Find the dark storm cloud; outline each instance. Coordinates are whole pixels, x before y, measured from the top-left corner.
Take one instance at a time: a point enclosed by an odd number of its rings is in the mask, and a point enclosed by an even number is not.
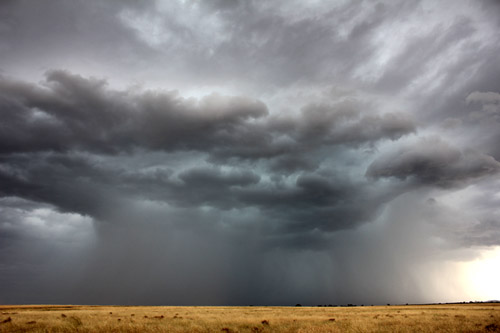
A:
[[[294,235],[301,238],[300,233],[315,230],[330,231],[353,228],[372,219],[382,204],[398,194],[398,190],[372,190],[365,184],[345,179],[330,173],[302,173],[293,183],[286,183],[286,179],[279,178],[263,181],[260,176],[250,171],[247,164],[227,166],[234,171],[223,171],[217,166],[203,168],[197,167],[174,174],[172,170],[159,170],[146,174],[115,165],[111,168],[91,160],[86,156],[40,153],[25,155],[10,156],[1,160],[0,176],[1,192],[3,196],[15,196],[53,205],[64,212],[76,212],[99,220],[117,223],[127,223],[117,211],[122,210],[136,200],[151,200],[186,208],[205,206],[224,211],[233,209],[254,208],[258,210],[254,223],[265,227],[275,240],[287,239]],[[168,155],[163,162],[168,165],[170,159]]]
[[[265,105],[257,101],[240,97],[223,97],[216,95],[211,95],[198,102],[182,98],[174,92],[147,92],[139,94],[107,90],[105,81],[94,79],[87,79],[61,71],[52,71],[48,75],[44,87],[2,80],[2,114],[6,119],[3,125],[2,152],[12,152],[79,149],[104,152],[114,152],[135,147],[170,150],[177,149],[188,149],[207,150],[226,141],[238,145],[241,140],[238,129],[249,125],[252,119],[264,116],[267,112]],[[257,135],[250,139],[261,140]]]
[[[458,149],[451,146],[437,137],[425,138],[416,143],[400,149],[389,155],[378,157],[369,167],[367,171],[367,176],[376,178],[389,177],[393,177],[403,180],[409,179],[425,185],[431,185],[443,187],[450,187],[464,185],[479,178],[498,174],[500,171],[500,163],[492,157],[473,150],[466,150],[462,152]]]
[[[238,198],[247,205],[259,207],[264,215],[279,222],[269,227],[270,231],[279,235],[294,235],[300,239],[302,233],[310,231],[330,231],[353,228],[374,218],[378,210],[384,202],[388,201],[399,192],[395,190],[381,190],[375,193],[365,184],[343,179],[339,175],[315,173],[304,173],[298,177],[293,185],[285,186],[279,183],[269,186],[238,191]],[[358,207],[363,207],[362,211]]]
[[[251,184],[259,183],[259,176],[251,172],[240,172],[236,173],[234,172],[227,174],[222,174],[220,170],[196,168],[185,171],[178,176],[186,185],[204,188],[204,187],[221,186],[245,186]]]
[[[303,146],[370,142],[386,138],[396,139],[415,130],[413,121],[404,115],[388,114],[380,116],[362,116],[360,110],[353,110],[353,106],[317,106],[305,107],[300,118],[284,117],[278,120],[268,116],[268,109],[262,102],[243,97],[226,97],[213,94],[198,100],[182,98],[175,92],[148,91],[144,92],[114,91],[107,88],[105,81],[93,78],[88,79],[62,71],[50,71],[43,86],[39,86],[5,79],[0,81],[3,123],[0,141],[0,150],[4,153],[39,151],[64,151],[75,149],[97,152],[111,153],[138,148],[169,151],[178,150],[193,150],[210,152],[216,155],[255,158],[279,155]]]
[[[3,196],[15,196],[39,202],[51,203],[63,211],[74,212],[99,218],[107,211],[106,207],[117,206],[120,199],[115,195],[117,183],[112,170],[103,169],[92,165],[92,163],[81,157],[65,156],[50,154],[21,154],[16,156],[2,157],[0,161],[1,168],[0,173],[1,192]]]
[[[400,114],[385,114],[381,116],[376,115],[372,115],[368,112],[362,112],[362,106],[350,103],[341,103],[338,105],[309,105],[303,108],[301,118],[296,129],[298,142],[306,141],[310,144],[361,143],[366,142],[374,142],[383,138],[388,138],[395,140],[404,135],[415,131],[416,127],[415,123],[408,115]],[[370,106],[363,106],[367,108]]]
[[[2,193],[51,204],[66,212],[76,212],[102,220],[111,220],[113,208],[126,205],[128,201],[143,198],[162,201],[184,207],[205,205],[224,210],[253,206],[260,211],[260,219],[281,221],[275,232],[296,234],[302,230],[334,230],[352,228],[371,219],[381,204],[396,194],[365,193],[364,184],[344,179],[324,168],[316,173],[303,171],[317,169],[324,159],[320,149],[346,145],[372,145],[383,139],[395,140],[416,130],[412,117],[393,113],[373,115],[363,109],[369,107],[353,101],[328,104],[311,104],[302,108],[298,116],[272,116],[262,102],[242,97],[207,96],[199,100],[182,98],[175,92],[149,91],[117,91],[109,89],[105,81],[94,78],[88,79],[62,71],[50,71],[44,83],[37,85],[5,79],[0,82],[3,121],[0,147],[2,152],[0,175]],[[212,166],[176,170],[170,167],[168,157],[161,163],[167,167],[146,173],[129,170],[123,165],[105,166],[91,159],[92,154],[109,154],[123,157],[141,155],[140,149],[167,152],[191,151],[204,154]],[[251,171],[251,163],[262,163],[261,168],[270,172],[268,181]],[[300,154],[306,156],[315,152],[318,156],[306,164],[294,163]],[[289,171],[290,180],[281,178],[280,169]],[[292,169],[298,176],[290,175]],[[224,172],[221,167],[232,169]]]
[[[301,170],[306,171],[312,171],[318,167],[313,162],[309,161],[304,157],[299,155],[299,156],[295,155],[291,156],[289,155],[274,159],[270,166],[271,170],[277,172],[281,172],[286,174],[290,174]]]
[[[0,8],[0,303],[208,304],[213,305],[424,302],[461,301],[463,291],[446,292],[431,282],[444,273],[453,276],[446,263],[478,257],[482,248],[498,245],[499,104],[498,5],[485,1],[378,1],[317,2],[289,1],[106,1],[56,1],[3,1]]]

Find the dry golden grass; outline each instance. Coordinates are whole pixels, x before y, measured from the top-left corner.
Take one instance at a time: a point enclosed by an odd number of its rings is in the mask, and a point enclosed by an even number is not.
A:
[[[500,332],[500,304],[494,303],[470,304],[344,307],[164,307],[80,306],[0,306],[0,332],[181,332],[496,332]]]

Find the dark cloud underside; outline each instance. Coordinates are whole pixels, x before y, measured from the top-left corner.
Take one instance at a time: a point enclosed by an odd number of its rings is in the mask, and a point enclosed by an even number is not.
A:
[[[500,112],[498,5],[487,1],[344,2],[210,1],[157,1],[139,4],[131,1],[40,1],[5,1],[0,4],[0,255],[0,303],[201,304],[308,304],[461,301],[467,292],[434,284],[443,271],[454,273],[449,263],[476,259],[482,250],[499,246]]]

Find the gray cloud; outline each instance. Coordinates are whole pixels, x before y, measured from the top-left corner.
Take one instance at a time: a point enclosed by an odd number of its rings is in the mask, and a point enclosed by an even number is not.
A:
[[[131,1],[38,1],[5,1],[0,4],[0,285],[0,303],[183,304],[277,304],[437,302],[500,297],[474,294],[473,287],[461,285],[459,279],[440,284],[442,274],[457,276],[456,265],[481,257],[484,250],[499,246],[498,200],[499,178],[498,67],[498,5],[491,1],[386,1],[314,2],[292,1],[157,1],[138,3]]]
[[[352,110],[357,106],[311,106],[304,109],[301,118],[284,117],[276,121],[269,117],[267,108],[262,102],[243,97],[226,97],[213,94],[199,100],[185,99],[174,92],[149,91],[138,93],[131,91],[114,91],[106,88],[106,81],[93,78],[87,79],[62,71],[50,71],[42,87],[6,79],[2,80],[2,113],[5,117],[0,148],[3,152],[62,151],[77,149],[108,153],[139,148],[170,151],[177,150],[192,150],[212,152],[216,155],[256,158],[283,154],[297,146],[324,144],[361,143],[387,138],[395,139],[415,130],[414,122],[406,116],[392,114],[377,116],[360,116],[360,110]]]
[[[477,111],[469,115],[473,118],[489,118],[488,121],[493,120],[500,123],[500,94],[493,92],[473,92],[467,96],[466,101],[468,104],[477,103],[482,105],[481,112]]]
[[[238,142],[237,129],[253,118],[261,117],[267,113],[266,107],[260,102],[238,97],[228,98],[215,95],[210,95],[198,102],[179,97],[175,92],[165,93],[147,92],[136,96],[132,93],[105,90],[105,81],[94,79],[87,79],[61,71],[53,71],[48,74],[45,88],[26,84],[7,81],[3,81],[3,112],[8,119],[10,126],[5,129],[4,151],[34,151],[80,149],[103,152],[143,146],[154,149],[202,149],[207,146],[216,145],[224,140]]]
[[[387,177],[394,177],[403,180],[408,178],[412,178],[418,182],[427,185],[433,185],[443,187],[448,187],[464,185],[471,181],[482,177],[496,175],[500,170],[500,163],[492,157],[473,150],[467,150],[463,152],[449,145],[435,136],[434,138],[426,138],[421,140],[415,144],[403,147],[388,156],[381,156],[370,165],[367,171],[367,176],[376,178]]]

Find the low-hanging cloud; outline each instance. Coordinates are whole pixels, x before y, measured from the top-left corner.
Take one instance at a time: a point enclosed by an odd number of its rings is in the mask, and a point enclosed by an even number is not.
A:
[[[229,156],[255,158],[279,155],[305,145],[320,144],[364,143],[387,138],[396,139],[415,130],[415,125],[411,118],[403,115],[390,114],[360,117],[359,110],[346,109],[344,105],[336,106],[308,107],[304,109],[301,117],[292,117],[275,120],[268,115],[267,107],[262,102],[243,97],[226,97],[213,94],[199,100],[182,98],[175,92],[148,91],[144,92],[124,91],[115,91],[108,89],[105,81],[93,78],[88,79],[62,71],[52,71],[47,74],[45,83],[40,86],[5,79],[1,80],[4,121],[0,148],[2,152],[68,151],[72,149],[104,153],[115,153],[136,148],[167,151],[194,150]],[[279,140],[285,136],[290,140]]]
[[[385,156],[381,156],[370,165],[367,171],[367,176],[376,178],[389,177],[393,177],[402,180],[410,179],[422,184],[444,187],[462,186],[480,178],[497,174],[500,172],[500,162],[496,161],[493,157],[471,149],[462,152],[458,149],[451,146],[437,137],[425,138],[414,144],[399,149],[393,153]]]
[[[179,304],[369,304],[468,300],[468,291],[455,280],[438,284],[440,275],[456,276],[452,263],[479,258],[483,250],[499,245],[498,198],[500,163],[498,109],[498,6],[490,2],[383,1],[376,3],[363,2],[158,1],[138,4],[130,1],[78,1],[4,2],[0,3],[0,281],[0,303]]]

